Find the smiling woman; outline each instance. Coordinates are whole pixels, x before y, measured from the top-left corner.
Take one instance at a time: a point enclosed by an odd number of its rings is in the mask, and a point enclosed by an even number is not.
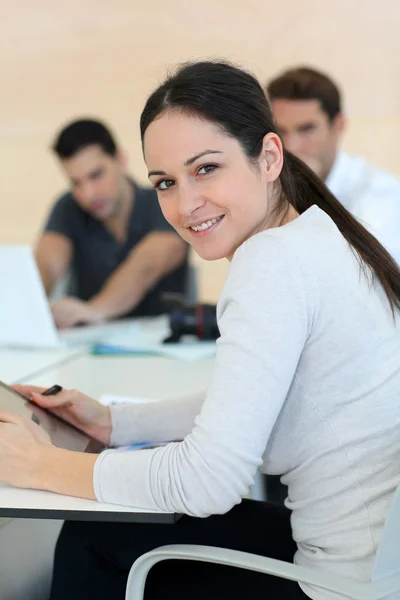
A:
[[[62,391],[53,407],[75,421],[85,414],[84,427],[115,447],[141,441],[183,440],[135,453],[110,450],[91,458],[53,449],[50,444],[39,446],[30,437],[27,467],[24,452],[18,451],[18,483],[115,503],[183,514],[175,526],[68,523],[63,527],[56,550],[51,600],[124,599],[127,574],[134,560],[145,552],[166,543],[190,543],[221,546],[292,561],[362,581],[370,579],[377,545],[395,488],[400,483],[400,414],[398,409],[400,382],[400,270],[380,244],[346,211],[308,167],[282,149],[263,90],[254,77],[229,63],[203,62],[183,66],[150,96],[142,113],[141,130],[145,160],[165,217],[202,257],[212,260],[224,257],[231,259],[229,274],[216,311],[220,330],[214,373],[205,398],[191,397],[141,405],[115,406],[105,413],[79,392]],[[233,572],[228,567],[168,561],[152,569],[146,588],[145,600],[166,598],[200,600],[239,600],[247,595],[284,600],[338,600],[338,596],[316,587],[287,582],[250,572]],[[259,468],[265,473],[279,474],[289,490],[287,508],[244,500]],[[12,456],[0,456],[0,464],[13,480]],[[56,401],[34,396],[39,403]],[[19,432],[18,448],[26,437]]]
[[[272,113],[260,84],[247,73],[226,63],[200,62],[186,65],[156,90],[147,101],[140,123],[144,155],[149,171],[149,177],[158,192],[160,204],[166,218],[201,257],[211,260],[224,257],[231,258],[236,249],[247,239],[259,231],[286,223],[316,204],[332,218],[345,238],[379,278],[392,307],[399,304],[400,289],[397,277],[397,265],[383,247],[347,211],[303,162],[290,153],[283,151],[281,141],[276,132]],[[209,228],[208,222],[219,217],[224,218]],[[202,235],[190,229],[193,225],[201,228]],[[212,163],[204,160],[214,154]]]
[[[189,242],[201,257],[210,260],[232,256],[237,247],[250,236],[272,225],[277,220],[270,217],[275,200],[274,185],[282,167],[282,145],[277,135],[271,132],[265,136],[263,151],[254,163],[249,162],[238,140],[228,135],[217,125],[200,118],[195,114],[191,115],[172,110],[166,112],[148,126],[144,140],[144,156],[149,169],[149,177],[158,193],[160,205],[165,217],[185,240]]]

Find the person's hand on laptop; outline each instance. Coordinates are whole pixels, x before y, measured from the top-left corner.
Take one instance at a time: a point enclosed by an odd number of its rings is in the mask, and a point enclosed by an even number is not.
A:
[[[65,297],[56,301],[51,304],[51,311],[57,328],[62,329],[74,326],[80,324],[93,324],[103,320],[103,315],[88,302],[79,299],[74,297]]]
[[[110,408],[101,404],[94,399],[76,390],[71,390],[63,389],[55,395],[47,396],[42,395],[46,388],[27,385],[13,385],[12,387],[18,392],[27,398],[34,401],[39,406],[48,409],[56,415],[75,426],[92,437],[109,446],[112,428]]]

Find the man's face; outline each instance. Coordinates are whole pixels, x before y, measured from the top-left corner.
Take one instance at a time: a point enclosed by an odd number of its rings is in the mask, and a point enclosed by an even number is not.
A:
[[[340,138],[344,125],[343,117],[340,113],[331,121],[328,116],[322,109],[319,100],[292,100],[277,98],[271,102],[272,111],[281,137],[286,149],[301,159],[324,180],[328,176],[336,157]]]
[[[121,203],[124,176],[123,165],[118,155],[114,157],[104,152],[100,146],[92,145],[81,150],[71,158],[62,160],[62,165],[70,181],[74,198],[84,211],[90,214],[99,221],[103,221],[117,214]]]

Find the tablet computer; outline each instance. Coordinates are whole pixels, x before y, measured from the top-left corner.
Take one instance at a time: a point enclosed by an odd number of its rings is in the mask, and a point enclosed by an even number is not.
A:
[[[97,453],[101,452],[106,447],[101,442],[90,437],[76,427],[50,412],[50,411],[39,406],[32,401],[27,399],[11,387],[0,381],[0,408],[17,414],[26,416],[31,419],[41,427],[48,433],[53,444],[58,447],[74,451]]]

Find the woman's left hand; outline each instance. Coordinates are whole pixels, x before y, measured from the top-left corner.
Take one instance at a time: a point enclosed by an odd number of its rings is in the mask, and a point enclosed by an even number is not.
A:
[[[4,410],[0,410],[0,482],[19,487],[31,488],[36,487],[37,475],[40,469],[43,450],[54,448],[47,433],[30,419]]]

